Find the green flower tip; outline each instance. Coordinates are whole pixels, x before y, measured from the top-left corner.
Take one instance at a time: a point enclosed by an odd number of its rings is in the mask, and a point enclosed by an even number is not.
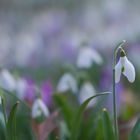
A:
[[[120,57],[125,57],[126,55],[125,51],[122,49],[120,51]]]
[[[102,111],[104,112],[107,112],[107,109],[105,108],[104,107]]]
[[[19,104],[20,102],[21,101],[17,101],[16,104]]]
[[[121,41],[124,43],[127,41],[125,40]]]

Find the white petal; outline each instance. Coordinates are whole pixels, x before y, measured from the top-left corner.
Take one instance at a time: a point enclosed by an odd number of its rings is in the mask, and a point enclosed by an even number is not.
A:
[[[81,104],[87,99],[90,97],[95,95],[95,90],[91,83],[87,82],[85,83],[84,83],[80,90],[79,95],[79,100]],[[88,106],[89,107],[93,106],[96,102],[95,98],[94,100],[91,101]]]
[[[102,62],[102,58],[101,57],[97,52],[97,51],[91,48],[87,47],[84,47],[80,49],[77,60],[77,67],[82,68],[90,68],[92,66],[93,62],[98,63],[96,64],[101,64]]]
[[[16,85],[16,93],[17,97],[20,97],[18,98],[23,99],[24,98],[27,86],[27,84],[25,80],[21,78],[17,80]]]
[[[41,99],[36,99],[34,103],[33,102],[32,111],[32,117],[35,118],[39,117],[43,114],[45,117],[49,116],[49,111],[47,107]]]
[[[91,53],[87,48],[81,48],[78,55],[77,62],[77,67],[80,68],[90,68],[92,66],[92,62]]]
[[[0,76],[0,87],[1,87],[6,90],[11,91],[15,90],[16,84],[16,83],[14,78],[8,70],[5,69],[1,71]]]
[[[91,54],[92,52],[92,58],[94,62],[95,60],[95,63],[100,64],[104,63],[103,62],[102,58],[99,53],[95,50],[92,49]]]
[[[59,92],[66,92],[68,90],[72,90],[75,94],[77,91],[77,83],[74,77],[69,73],[65,73],[59,81],[58,83],[57,90]]]
[[[121,60],[120,58],[119,60],[115,67],[115,81],[117,84],[120,80],[122,67]]]
[[[131,83],[135,81],[135,69],[133,65],[127,58],[126,56],[124,66],[124,70],[123,74],[126,76],[129,81],[130,83],[131,81]]]

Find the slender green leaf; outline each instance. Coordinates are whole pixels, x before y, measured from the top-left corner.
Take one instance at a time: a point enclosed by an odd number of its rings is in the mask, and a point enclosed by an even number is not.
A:
[[[110,120],[109,115],[106,109],[103,109],[102,114],[102,120],[103,126],[102,124],[103,130],[103,132],[104,140],[114,140],[114,135],[111,121]]]
[[[8,118],[7,125],[7,140],[17,140],[16,131],[16,115],[17,109],[19,102],[15,103],[17,104],[14,104],[11,110],[10,114]]]
[[[71,130],[71,135],[70,140],[77,140],[79,129],[80,131],[80,125],[82,117],[83,114],[85,109],[90,101],[95,98],[100,96],[109,94],[111,92],[102,92],[104,93],[96,94],[96,95],[89,98],[81,104],[77,112],[75,117],[74,118],[74,119]]]
[[[68,126],[69,129],[71,126],[73,116],[73,112],[68,103],[63,95],[59,94],[54,94],[53,96],[56,103],[61,109],[63,113],[64,117],[65,120]]]
[[[140,138],[140,118],[139,118],[136,123],[133,129],[132,130],[132,131],[129,137],[129,140],[139,140]]]
[[[4,121],[4,117],[2,113],[0,113],[0,140],[5,140],[6,132]]]
[[[12,97],[10,98],[14,98],[17,102],[17,99],[20,103],[21,104],[25,107],[26,107],[26,110],[27,108],[30,113],[31,109],[28,104],[16,96],[16,94],[14,94],[14,93],[1,88],[0,92],[1,91],[2,91],[2,95],[4,95],[1,97],[4,97],[5,100],[5,98],[4,94],[8,94],[7,95]],[[0,95],[1,95],[1,94],[0,93]]]

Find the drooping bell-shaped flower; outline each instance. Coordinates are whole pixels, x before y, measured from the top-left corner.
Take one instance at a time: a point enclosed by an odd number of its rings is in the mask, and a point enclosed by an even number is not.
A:
[[[115,67],[115,82],[118,83],[120,81],[121,73],[126,77],[127,77],[128,81],[132,83],[133,81],[134,83],[135,77],[135,69],[132,63],[128,60],[124,51],[125,50],[121,50],[120,58],[118,62]]]
[[[32,118],[38,121],[38,122],[42,122],[45,118],[49,116],[49,111],[47,107],[44,102],[40,99],[39,98],[35,100],[32,107]]]
[[[98,52],[96,50],[89,47],[82,47],[79,52],[77,60],[76,64],[77,62],[77,67],[80,68],[90,68],[92,66],[93,62],[98,63],[96,64],[101,64],[103,62],[102,58]]]
[[[69,90],[70,90],[74,93],[78,92],[77,91],[77,84],[76,80],[73,75],[69,73],[65,73],[61,78],[58,83],[57,90],[59,92],[65,92]]]
[[[85,100],[86,100],[91,97],[95,95],[95,90],[93,86],[90,82],[85,82],[82,86],[79,93],[79,100],[81,105]],[[92,107],[96,102],[96,99],[94,99],[91,101],[90,102],[88,105],[88,107]]]
[[[6,90],[11,92],[15,90],[16,84],[16,82],[14,78],[10,72],[8,70],[4,69],[0,72],[0,87]]]

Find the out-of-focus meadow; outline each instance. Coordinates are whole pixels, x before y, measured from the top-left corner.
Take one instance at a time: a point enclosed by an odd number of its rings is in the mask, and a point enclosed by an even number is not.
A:
[[[76,113],[79,107],[85,100],[94,95],[103,92],[108,91],[112,92],[112,74],[113,52],[118,43],[125,39],[126,41],[125,48],[128,59],[133,63],[136,71],[136,78],[134,83],[129,83],[126,77],[122,76],[120,81],[116,86],[117,106],[118,122],[119,126],[120,140],[127,140],[134,125],[140,114],[140,61],[140,20],[139,16],[140,10],[140,0],[134,0],[133,1],[127,0],[78,0],[0,0],[0,7],[0,80],[1,94],[5,96],[6,104],[6,111],[9,115],[12,105],[19,99],[19,103],[16,115],[17,139],[20,140],[77,140],[105,140],[102,121],[102,109],[105,108],[108,110],[113,126],[113,104],[112,93],[93,99],[87,106],[83,114],[79,114],[79,121],[74,126],[74,121],[76,118]],[[0,117],[0,140],[5,140],[4,123],[4,119],[1,106]]]

